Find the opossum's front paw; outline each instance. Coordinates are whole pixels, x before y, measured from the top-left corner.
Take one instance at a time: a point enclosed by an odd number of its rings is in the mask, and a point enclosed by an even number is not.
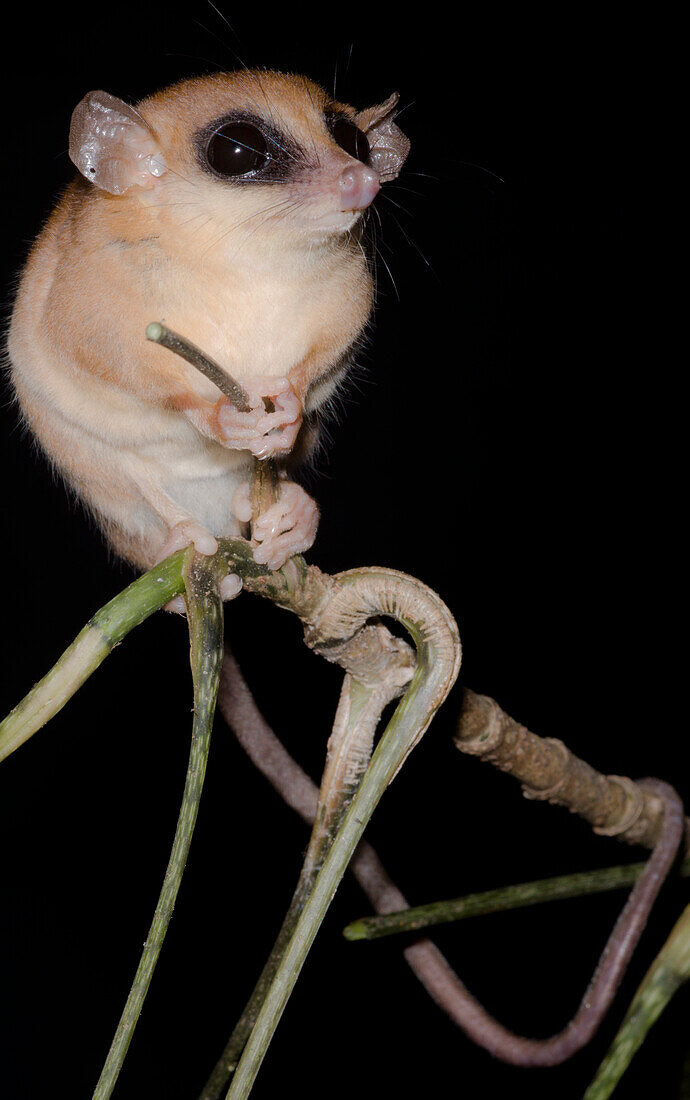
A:
[[[253,556],[257,563],[266,565],[273,570],[281,568],[290,557],[308,550],[313,544],[318,526],[319,512],[316,502],[297,483],[281,480],[279,500],[270,507],[253,523],[252,532],[255,547]],[[235,515],[242,520],[249,519],[249,485],[243,485],[235,492],[232,505]]]
[[[258,458],[263,459],[287,453],[292,449],[302,421],[302,406],[288,379],[263,376],[255,376],[241,381],[248,394],[252,408],[249,412],[239,412],[227,399],[220,402],[218,408],[218,421],[223,444],[234,449],[248,450]],[[268,399],[273,407],[272,411],[267,411],[264,399]]]
[[[157,557],[157,563],[164,560],[177,551],[193,544],[197,552],[203,555],[212,555],[218,551],[218,542],[206,528],[192,520],[186,520],[174,525]],[[242,586],[241,578],[234,574],[229,574],[220,583],[220,593],[223,600],[229,600],[238,595]],[[182,595],[175,597],[164,606],[163,610],[183,614],[187,613],[184,598]]]

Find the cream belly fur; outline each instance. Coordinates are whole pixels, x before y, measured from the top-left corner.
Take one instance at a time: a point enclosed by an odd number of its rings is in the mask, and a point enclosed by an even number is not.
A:
[[[233,450],[203,435],[182,412],[149,402],[110,381],[89,372],[65,349],[58,354],[47,334],[69,329],[74,315],[74,296],[56,292],[72,260],[73,244],[57,224],[48,226],[38,242],[27,275],[34,269],[38,277],[25,277],[17,299],[9,342],[15,388],[29,425],[64,475],[103,522],[119,550],[129,557],[126,535],[137,545],[150,540],[162,547],[169,526],[140,490],[144,476],[156,495],[167,496],[183,515],[189,515],[214,535],[237,535],[243,529],[230,508],[234,493],[249,476],[252,455],[247,451]],[[250,301],[234,287],[211,287],[209,278],[199,278],[200,290],[208,292],[211,305],[193,312],[176,290],[186,275],[161,257],[155,241],[122,249],[108,298],[124,298],[116,282],[137,283],[142,263],[157,267],[156,292],[128,302],[126,314],[103,312],[95,327],[113,359],[130,360],[130,372],[151,356],[144,335],[147,322],[160,317],[191,338],[239,378],[256,374],[283,376],[305,359],[322,327],[332,289],[324,279],[300,293],[300,287],[262,271],[247,279],[255,289]],[[347,364],[343,356],[333,371],[316,379],[305,398],[308,411],[326,401]],[[191,368],[177,363],[176,370],[189,373],[189,385],[198,397],[214,402],[219,396],[215,387]],[[92,278],[107,286],[112,249],[103,263],[84,263],[78,291]],[[258,321],[256,333],[214,319],[245,313],[251,304]],[[335,343],[335,353],[346,352],[350,329],[346,324],[341,341]],[[138,563],[149,566],[155,558],[155,546],[144,561],[136,549]]]

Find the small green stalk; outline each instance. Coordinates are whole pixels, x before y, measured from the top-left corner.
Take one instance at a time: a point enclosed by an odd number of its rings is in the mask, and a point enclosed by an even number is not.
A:
[[[198,1100],[219,1100],[239,1060],[295,929],[306,900],[314,888],[317,877],[369,759],[375,731],[384,708],[390,700],[390,695],[372,686],[364,685],[346,675],[336,719],[338,758],[324,776],[319,804],[310,842],[295,892],[271,952],[247,1004]],[[361,755],[357,750],[365,744]]]
[[[417,667],[413,678],[385,731],[326,857],[312,890],[305,902],[236,1070],[226,1100],[244,1100],[248,1097],[265,1054],[314,939],[355,849],[382,795],[413,747],[417,744],[456,678],[460,660],[460,648],[455,625],[447,610],[435,596],[406,578],[394,579],[392,572],[354,571],[342,576],[346,587],[353,586],[354,600],[358,587],[362,592],[362,615],[370,618],[376,607],[399,620],[409,632],[417,650]]]
[[[447,900],[431,903],[384,915],[361,918],[343,928],[343,936],[350,941],[371,940],[403,932],[416,932],[427,927],[491,913],[521,908],[549,901],[600,893],[633,885],[647,865],[642,862],[532,881]],[[690,877],[690,857],[677,868],[676,875]]]
[[[114,1088],[142,1009],[173,911],[190,847],[205,776],[223,652],[223,607],[218,588],[223,571],[216,559],[195,554],[192,548],[184,552],[184,576],[191,645],[191,660],[194,688],[194,714],[190,754],[183,796],[171,853],[155,912],[133,983],[105,1064],[93,1095],[93,1100],[108,1100]]]
[[[185,589],[183,569],[185,551],[181,549],[140,577],[110,601],[94,615],[48,673],[42,678],[0,724],[0,762],[54,717],[127,634]],[[288,566],[299,569],[294,563],[303,563],[303,559],[295,558],[281,571],[273,573],[265,566],[254,563],[250,546],[243,538],[219,539],[219,552],[213,559],[222,576],[232,571],[240,575],[248,588],[266,582],[260,593],[279,602],[282,597],[289,607],[293,582],[288,576]]]
[[[248,1097],[266,1051],[312,944],[351,857],[380,798],[395,773],[403,755],[400,751],[401,742],[407,743],[409,728],[401,713],[405,702],[411,704],[423,688],[424,676],[418,671],[404,701],[399,705],[376,751],[366,774],[325,861],[312,892],[305,902],[294,930],[239,1063],[225,1100],[244,1100]]]
[[[26,741],[61,709],[109,654],[130,631],[184,590],[182,571],[183,551],[179,551],[135,581],[94,615],[54,666],[0,724],[0,762]]]
[[[584,1100],[606,1100],[610,1097],[638,1049],[644,1041],[648,1032],[667,1006],[675,992],[690,978],[690,906],[687,906],[640,985],[613,1043],[600,1067],[596,1077],[585,1094]]]

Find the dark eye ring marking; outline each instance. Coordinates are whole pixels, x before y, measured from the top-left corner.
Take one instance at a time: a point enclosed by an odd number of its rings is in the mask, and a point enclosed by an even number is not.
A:
[[[197,153],[201,166],[217,178],[230,182],[242,183],[259,182],[282,182],[287,178],[291,164],[302,159],[300,149],[293,149],[293,143],[269,125],[264,119],[249,114],[228,115],[216,120],[198,134],[196,140]]]
[[[365,162],[369,159],[370,153],[369,142],[365,133],[357,127],[355,123],[348,118],[336,116],[329,121],[329,127],[334,140],[346,153],[354,159]]]
[[[259,129],[245,122],[228,122],[213,132],[210,136],[206,150],[206,157],[210,166],[216,174],[225,177],[242,176],[259,171],[266,166],[269,159],[266,140]]]

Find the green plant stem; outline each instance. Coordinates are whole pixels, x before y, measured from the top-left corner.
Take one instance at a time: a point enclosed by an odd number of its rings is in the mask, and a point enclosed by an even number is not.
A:
[[[317,879],[312,894],[303,905],[293,932],[239,1063],[226,1100],[244,1100],[248,1097],[266,1051],[309,950],[343,874],[381,795],[397,770],[396,735],[399,731],[401,703],[372,759],[367,775],[358,792]],[[408,694],[412,700],[423,687],[423,678],[417,675]],[[409,730],[403,726],[402,737]]]
[[[183,566],[185,550],[172,555],[135,581],[94,615],[52,668],[31,690],[0,724],[0,762],[53,718],[130,631],[184,590]],[[274,573],[253,561],[251,546],[243,538],[219,539],[219,551],[212,559],[221,576],[230,571],[237,573],[248,588],[287,607],[300,595],[300,584],[308,591],[309,573],[302,558],[293,558],[283,570]]]
[[[607,1100],[621,1079],[637,1050],[644,1042],[650,1028],[658,1019],[673,995],[690,977],[690,904],[681,914],[664,945],[642,980],[615,1038],[583,1100]]]
[[[262,1007],[303,908],[305,900],[313,886],[319,866],[315,866],[313,875],[302,873],[273,947],[258,980],[221,1056],[213,1070],[198,1100],[218,1100],[226,1087],[228,1080],[235,1069]]]
[[[0,724],[0,762],[22,744],[55,715],[129,632],[183,590],[182,565],[184,551],[179,551],[135,581],[94,615],[53,667]]]
[[[375,757],[355,800],[361,808],[354,831],[350,812],[329,855],[323,887],[320,877],[288,950],[290,973],[282,966],[277,978],[281,1007],[275,1016],[275,994],[251,1037],[260,1044],[261,1054],[256,1063],[256,1047],[249,1053],[256,1066],[250,1072],[253,1079],[270,1037],[263,1025],[273,1016],[272,1032],[328,903],[380,794],[419,739],[456,678],[460,660],[460,645],[454,620],[438,597],[418,581],[392,570],[364,568],[329,577],[297,556],[275,573],[254,561],[250,544],[239,539],[219,539],[218,554],[204,560],[222,576],[231,571],[239,575],[248,589],[294,612],[304,622],[306,642],[318,653],[348,669],[384,667],[393,655],[393,665],[400,665],[394,644],[377,641],[377,628],[362,629],[370,619],[390,615],[407,627],[416,642],[418,665],[410,690],[399,706]],[[84,660],[80,636],[53,669],[0,726],[0,746],[6,753],[24,741],[54,715],[128,631],[184,589],[182,570],[186,552],[180,551],[138,580],[94,617],[82,634],[95,633],[96,641]],[[401,687],[410,678],[405,657],[398,671]],[[305,947],[295,964],[294,947],[296,943]],[[81,660],[71,660],[75,647]]]
[[[154,915],[135,977],[104,1066],[92,1100],[108,1100],[114,1088],[142,1009],[173,911],[185,867],[198,810],[206,769],[223,652],[223,606],[218,590],[220,575],[216,559],[197,555],[190,549],[185,552],[184,574],[191,646],[191,660],[194,688],[194,714],[190,752],[184,791],[171,853]]]
[[[410,908],[386,915],[361,918],[347,925],[343,930],[344,937],[351,941],[376,939],[403,932],[414,932],[432,926],[496,912],[516,909],[549,901],[600,893],[632,885],[644,870],[647,863],[639,862],[528,882]],[[690,878],[690,857],[679,866],[676,874]]]
[[[349,861],[380,798],[413,747],[419,740],[453,683],[459,667],[460,651],[455,624],[437,597],[435,607],[418,582],[408,582],[408,590],[389,572],[390,584],[385,586],[386,571],[380,571],[379,610],[393,615],[408,629],[417,650],[417,668],[409,688],[397,708],[374,754],[321,869],[312,892],[305,903],[239,1063],[226,1100],[247,1100],[264,1056],[311,945]],[[341,577],[345,587],[360,582],[369,617],[375,613],[376,570],[354,571]],[[432,617],[436,621],[432,630],[428,624]],[[413,609],[414,618],[406,616]]]
[[[347,675],[344,682],[333,735],[330,742],[337,758],[328,777],[324,777],[319,804],[309,846],[292,900],[269,957],[223,1052],[200,1095],[198,1100],[218,1100],[239,1060],[296,926],[306,900],[313,889],[317,877],[369,759],[374,733],[384,709],[392,695],[370,685],[364,685]],[[357,752],[364,743],[364,752]]]
[[[690,905],[681,915],[664,945],[645,976],[636,993],[614,1041],[585,1095],[584,1100],[606,1100],[612,1094],[636,1052],[678,988],[690,978]]]

